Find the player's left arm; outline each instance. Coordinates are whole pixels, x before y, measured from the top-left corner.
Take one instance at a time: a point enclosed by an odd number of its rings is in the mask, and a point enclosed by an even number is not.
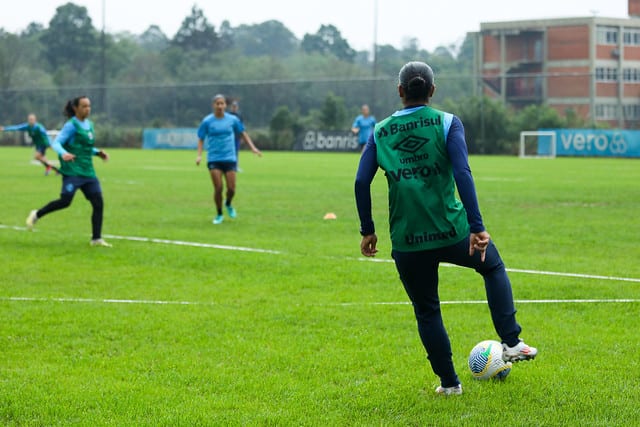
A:
[[[487,247],[490,241],[490,235],[485,229],[480,211],[474,182],[468,160],[468,154],[463,124],[457,117],[453,116],[446,142],[447,151],[452,164],[453,173],[459,195],[467,213],[467,219],[470,226],[470,237],[469,254],[473,255],[477,249],[481,254],[481,260],[484,261]]]
[[[110,157],[106,151],[94,147],[93,150],[94,155],[101,158],[102,160],[106,162],[107,161],[111,158]]]
[[[246,131],[241,131],[240,135],[243,141],[245,141],[250,148],[253,153],[261,157],[262,155],[261,151],[256,147],[250,137]]]

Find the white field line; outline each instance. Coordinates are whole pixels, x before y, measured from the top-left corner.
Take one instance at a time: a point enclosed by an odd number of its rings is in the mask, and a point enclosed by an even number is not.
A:
[[[282,252],[275,250],[254,248],[235,246],[222,245],[205,243],[190,242],[184,241],[162,239],[141,237],[109,235],[104,235],[105,238],[120,240],[136,241],[154,243],[172,245],[206,248],[237,251],[275,254],[282,254]]]
[[[152,243],[161,244],[205,248],[258,253],[262,253],[278,255],[285,255],[286,253],[278,250],[255,248],[194,242],[153,238],[131,236],[107,235],[103,236],[110,239]],[[618,281],[640,283],[640,278],[634,278],[576,273],[510,268],[506,268],[508,272],[514,273],[578,278],[596,280]],[[364,262],[383,263],[393,263],[392,259],[370,258],[352,258],[348,257],[340,259],[351,260],[356,260]],[[0,229],[10,229],[20,231],[27,231],[26,227],[9,226],[0,224]],[[442,263],[442,267],[460,267],[452,264]]]
[[[211,302],[177,301],[149,300],[119,299],[74,298],[66,297],[62,298],[30,297],[0,297],[0,301],[11,302],[43,302],[99,304],[112,304],[153,305],[192,306],[211,306],[216,304]],[[619,304],[628,303],[640,303],[640,299],[539,299],[537,300],[515,300],[515,304],[584,304],[615,303]],[[324,306],[385,306],[410,305],[409,301],[399,301],[395,302],[356,302],[336,303],[318,304]],[[487,304],[487,300],[463,300],[459,301],[440,301],[444,305],[472,305]]]

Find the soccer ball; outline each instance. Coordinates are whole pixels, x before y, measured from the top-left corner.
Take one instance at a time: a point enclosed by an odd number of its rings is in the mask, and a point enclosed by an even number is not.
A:
[[[503,355],[503,347],[500,342],[492,340],[486,340],[477,344],[471,351],[468,360],[468,366],[474,378],[480,380],[487,380],[492,378],[503,379],[508,375],[511,370],[512,362],[505,362],[502,357]]]

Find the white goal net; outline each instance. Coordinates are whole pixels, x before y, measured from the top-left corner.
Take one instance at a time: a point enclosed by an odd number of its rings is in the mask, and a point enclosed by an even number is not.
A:
[[[552,131],[522,131],[520,134],[519,158],[556,158],[556,132]]]

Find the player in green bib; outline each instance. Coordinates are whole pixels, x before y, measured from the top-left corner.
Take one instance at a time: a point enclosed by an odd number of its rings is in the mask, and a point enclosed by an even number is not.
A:
[[[441,381],[435,392],[446,395],[462,393],[462,388],[452,361],[451,345],[441,316],[438,292],[438,267],[441,261],[475,269],[483,277],[488,301],[494,326],[503,343],[503,358],[510,362],[533,359],[538,351],[518,338],[522,329],[516,321],[511,285],[504,264],[483,223],[478,205],[474,182],[469,165],[463,125],[456,116],[430,107],[429,102],[435,90],[433,71],[426,63],[410,62],[400,70],[398,90],[404,108],[377,124],[361,157],[355,184],[356,201],[361,224],[361,253],[369,258],[377,254],[377,238],[371,212],[371,197],[370,186],[378,168],[384,170],[388,185],[389,218],[392,253],[400,278],[413,305],[420,337],[433,370]]]
[[[46,168],[45,175],[48,175],[53,168],[47,159],[45,155],[47,149],[50,145],[50,140],[45,127],[42,124],[38,123],[36,115],[32,113],[28,115],[27,122],[21,124],[8,126],[0,126],[0,131],[19,131],[26,132],[31,139],[35,148],[34,158],[43,164]]]
[[[101,237],[103,217],[103,200],[101,187],[96,175],[93,164],[93,156],[97,156],[107,161],[109,157],[107,153],[95,147],[95,135],[93,124],[88,118],[91,111],[91,104],[89,98],[85,96],[81,96],[69,101],[65,107],[64,113],[68,120],[52,144],[52,148],[58,153],[60,161],[60,172],[62,176],[62,189],[60,198],[49,203],[41,209],[31,211],[26,221],[27,226],[31,229],[40,218],[52,212],[66,208],[70,205],[77,190],[81,190],[86,198],[91,203],[93,210],[91,219],[92,225],[92,238],[90,242],[91,246],[112,246]]]

